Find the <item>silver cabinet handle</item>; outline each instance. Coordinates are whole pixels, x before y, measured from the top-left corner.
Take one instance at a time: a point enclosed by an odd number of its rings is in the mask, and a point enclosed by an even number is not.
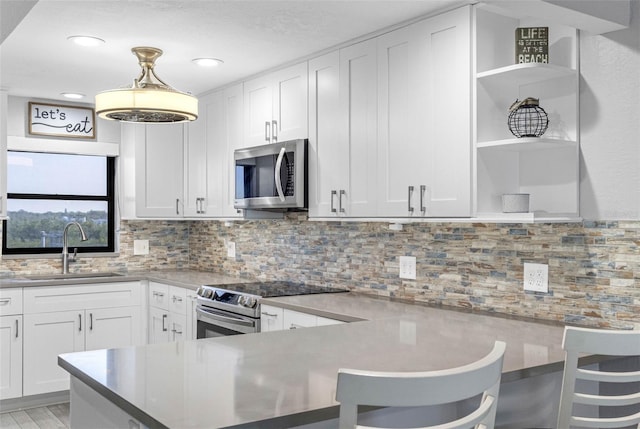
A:
[[[157,297],[161,297],[160,298],[164,297],[164,293],[159,292],[155,291],[153,291],[153,295]]]
[[[277,142],[278,138],[277,126],[277,122],[278,121],[274,120],[272,122],[272,140],[273,142]]]
[[[339,195],[339,211],[342,213],[346,212],[343,206],[343,201],[342,197],[346,195],[346,191],[344,190],[340,190]]]
[[[337,194],[337,192],[336,190],[332,190],[331,193],[331,201],[330,205],[331,207],[331,211],[332,213],[336,213],[337,211],[334,205],[334,198]]]
[[[289,329],[291,330],[300,328],[304,328],[304,326],[292,323],[291,322]]]
[[[280,201],[283,202],[285,201],[285,196],[283,192],[281,177],[280,172],[282,164],[283,159],[287,149],[283,146],[280,151],[276,162],[275,169],[274,177],[276,188]]]
[[[18,338],[19,336],[19,319],[16,319],[15,322],[16,327],[16,331],[15,338]]]
[[[77,315],[79,316],[79,331],[82,331],[82,316],[81,314]]]
[[[129,419],[128,424],[129,425],[129,429],[140,429],[140,424],[132,419]]]
[[[426,189],[426,185],[421,185],[420,188],[420,211],[424,214],[426,214],[426,207],[424,204],[424,200]]]
[[[181,297],[177,296],[173,295],[175,296],[172,296],[172,300],[174,303],[177,302],[181,302],[184,300]]]
[[[181,214],[179,212],[179,200],[177,197],[176,202],[176,215],[177,215]]]
[[[269,121],[266,121],[265,124],[265,141],[270,142],[271,142],[270,131],[271,133],[271,125]]]
[[[90,315],[90,325],[89,327],[92,332],[93,329],[93,316],[91,312]]]
[[[277,317],[277,314],[271,314],[267,312],[263,312],[260,314],[270,317]]]
[[[414,186],[409,186],[408,189],[408,211],[409,213],[413,213],[414,209],[411,204],[411,200],[414,189]]]
[[[11,298],[2,298],[4,299],[0,299],[0,304],[5,305],[10,303],[11,302]]]
[[[168,315],[167,314],[163,314],[162,319],[162,330],[163,332],[167,331],[167,329],[165,325],[165,321],[166,321]]]

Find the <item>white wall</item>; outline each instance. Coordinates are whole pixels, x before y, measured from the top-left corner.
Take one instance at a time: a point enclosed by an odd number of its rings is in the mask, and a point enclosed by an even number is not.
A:
[[[585,33],[581,34],[581,127],[581,216],[590,220],[607,220],[640,219],[640,0],[633,0],[631,8],[631,23],[628,29],[595,36]]]

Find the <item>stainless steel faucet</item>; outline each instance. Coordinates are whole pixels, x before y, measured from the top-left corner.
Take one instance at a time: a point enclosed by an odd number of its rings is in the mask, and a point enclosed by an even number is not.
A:
[[[68,274],[69,255],[68,252],[68,230],[70,226],[75,225],[79,228],[81,235],[81,241],[86,241],[88,240],[82,227],[79,222],[69,222],[65,227],[63,233],[63,238],[62,261],[62,274]],[[74,252],[73,260],[75,261],[75,257],[76,253]]]

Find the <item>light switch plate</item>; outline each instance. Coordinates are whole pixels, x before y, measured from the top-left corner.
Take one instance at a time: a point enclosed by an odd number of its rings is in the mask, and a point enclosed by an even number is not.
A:
[[[149,240],[134,240],[134,255],[148,255],[149,253]]]
[[[416,257],[410,256],[399,256],[399,278],[410,279],[416,280]]]

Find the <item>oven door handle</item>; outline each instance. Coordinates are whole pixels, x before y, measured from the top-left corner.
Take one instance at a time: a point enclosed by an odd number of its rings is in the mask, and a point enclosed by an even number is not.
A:
[[[211,312],[198,307],[196,307],[196,312],[211,319],[216,320],[232,323],[238,325],[242,325],[250,327],[253,327],[255,322],[233,317],[226,316],[216,313]]]

